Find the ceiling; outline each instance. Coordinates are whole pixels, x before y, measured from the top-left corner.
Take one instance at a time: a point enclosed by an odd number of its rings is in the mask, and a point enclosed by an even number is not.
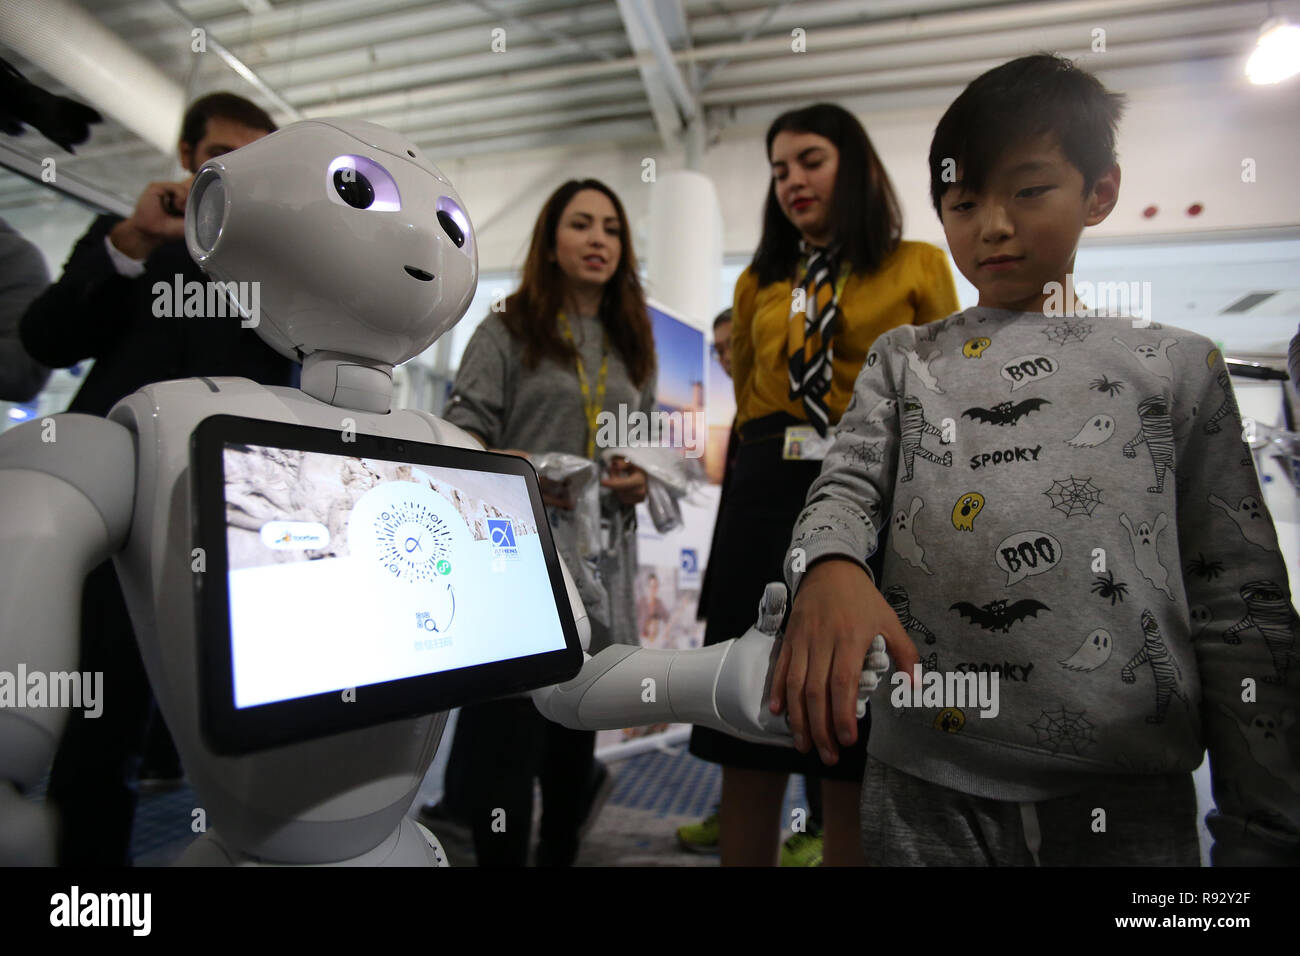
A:
[[[1271,13],[1300,21],[1300,0],[1284,3],[1177,0],[1043,0],[1039,2],[978,2],[974,0],[594,0],[75,0],[76,9],[96,19],[127,58],[152,64],[179,104],[224,88],[259,102],[281,123],[320,115],[365,118],[404,133],[439,162],[470,156],[501,156],[540,149],[618,146],[680,150],[688,161],[732,128],[766,125],[776,108],[831,98],[858,112],[942,106],[975,74],[1032,49],[1050,49],[1075,57],[1088,55],[1099,24],[1107,32],[1106,66],[1136,76],[1239,61]],[[1292,231],[1284,241],[1261,244],[1174,246],[1141,257],[1141,275],[1178,289],[1177,324],[1215,335],[1227,320],[1252,333],[1237,346],[1250,353],[1279,354],[1300,311],[1300,245]],[[59,177],[99,190],[104,203],[130,207],[144,182],[176,176],[176,158],[109,115],[72,157],[31,130],[19,137],[0,136],[0,161],[25,156],[37,170],[42,157],[57,156]],[[0,215],[54,216],[55,198],[40,184],[0,175]],[[0,53],[40,87],[85,100],[12,48],[0,45]],[[1110,271],[1121,270],[1132,254],[1096,252]],[[203,29],[208,52],[192,51],[194,30]],[[39,3],[72,5],[74,0],[34,0]],[[11,10],[30,0],[2,0]]]
[[[184,101],[217,89],[230,89],[261,103],[280,122],[325,115],[365,118],[400,131],[441,162],[448,158],[567,146],[656,142],[687,152],[704,149],[730,125],[769,119],[773,105],[829,98],[907,105],[945,101],[973,75],[1027,49],[1025,45],[1085,55],[1098,22],[1117,40],[1107,54],[1109,67],[1121,68],[1241,57],[1270,13],[1268,3],[1177,0],[1058,0],[1051,2],[977,2],[973,0],[810,0],[783,3],[754,0],[424,0],[80,0],[78,6],[164,75]],[[174,159],[109,117],[72,158],[33,133],[0,141],[34,158],[58,155],[59,170],[131,202],[143,182],[175,173]],[[56,92],[77,96],[12,49],[1,50],[31,81]],[[33,202],[35,187],[9,177],[0,186],[0,210]],[[209,52],[193,53],[191,39],[196,28],[204,29]]]

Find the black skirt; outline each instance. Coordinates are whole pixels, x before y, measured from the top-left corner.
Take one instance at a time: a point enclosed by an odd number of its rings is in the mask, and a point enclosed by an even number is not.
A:
[[[741,430],[739,447],[726,494],[721,502],[709,565],[710,586],[706,612],[705,646],[740,636],[756,623],[759,602],[767,583],[783,580],[783,566],[795,522],[804,507],[807,492],[820,473],[821,461],[785,461],[782,456],[785,427],[807,423],[781,413],[746,423]],[[870,712],[858,724],[858,741],[852,748],[840,748],[839,760],[833,767],[823,764],[815,749],[805,755],[791,748],[750,743],[707,728],[693,727],[689,751],[703,760],[744,769],[803,774],[816,777],[861,782],[864,773]],[[879,580],[879,561],[883,554],[883,534],[881,544],[869,564]]]

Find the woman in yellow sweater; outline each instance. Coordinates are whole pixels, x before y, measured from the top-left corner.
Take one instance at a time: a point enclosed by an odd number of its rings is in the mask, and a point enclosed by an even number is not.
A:
[[[791,532],[861,367],[876,337],[894,327],[937,320],[959,310],[954,284],[944,253],[931,245],[901,240],[901,213],[889,179],[862,126],[849,112],[833,104],[818,104],[778,116],[766,134],[767,153],[772,173],[759,249],[734,290],[732,344],[739,447],[731,484],[719,514],[705,641],[708,645],[737,636],[752,626],[765,583],[782,579],[782,565]],[[814,753],[750,744],[698,726],[691,735],[691,753],[723,766],[719,840],[723,865],[772,865],[776,860],[781,828],[780,808],[791,771],[822,779],[826,865],[863,863],[857,801],[864,768],[869,716],[859,726],[858,744],[828,767]]]

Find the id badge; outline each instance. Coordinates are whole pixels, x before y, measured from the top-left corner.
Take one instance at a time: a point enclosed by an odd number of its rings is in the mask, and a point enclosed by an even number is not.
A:
[[[820,436],[812,426],[790,426],[785,430],[783,450],[783,460],[821,461],[825,458],[833,442],[833,438]]]

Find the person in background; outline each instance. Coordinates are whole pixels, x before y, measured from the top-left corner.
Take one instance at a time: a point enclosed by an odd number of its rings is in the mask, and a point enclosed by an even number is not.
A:
[[[647,580],[647,594],[637,601],[638,632],[642,643],[647,646],[658,646],[663,642],[660,635],[665,629],[665,625],[669,618],[668,611],[659,596],[659,583],[657,575],[651,571]]]
[[[804,789],[808,804],[808,827],[806,831],[794,833],[781,844],[780,866],[813,866],[821,864],[823,841],[823,812],[819,777],[804,776]],[[720,825],[717,805],[702,821],[677,827],[676,834],[679,845],[690,852],[714,853],[718,851]],[[732,310],[727,308],[714,317],[712,353],[729,379],[732,375],[731,346]],[[725,500],[738,444],[733,421],[725,453],[725,465],[719,499],[719,515]],[[705,569],[696,619],[705,619],[710,593],[711,572],[714,565],[711,559]],[[711,556],[718,546],[718,525],[716,521],[710,551]]]
[[[57,369],[91,358],[95,362],[67,411],[103,416],[122,398],[154,382],[197,376],[242,376],[267,385],[293,385],[297,366],[268,347],[251,328],[242,328],[238,317],[159,317],[154,312],[154,283],[206,282],[189,255],[183,238],[184,214],[190,179],[148,184],[129,217],[100,216],[75,246],[59,279],[31,304],[20,323],[22,344],[35,359]],[[82,594],[81,671],[102,671],[113,705],[93,721],[74,710],[51,770],[48,797],[62,814],[60,865],[127,866],[141,752],[156,712],[118,580],[110,561],[89,572]],[[270,117],[252,102],[229,93],[215,93],[193,102],[182,120],[177,157],[191,175],[209,159],[251,143],[277,129]],[[168,739],[163,752],[172,765],[156,771],[171,778],[181,773]]]
[[[713,322],[713,331],[714,341],[711,349],[726,374],[730,378],[732,374],[731,349],[731,330],[732,324],[731,309],[729,308],[717,314]]]
[[[42,255],[36,246],[24,238],[5,221],[0,218],[0,401],[24,403],[32,400],[41,392],[49,378],[50,370],[33,359],[23,347],[18,334],[19,322],[29,305],[50,284],[49,273]]]
[[[569,180],[546,200],[534,229],[520,288],[478,326],[467,346],[444,418],[475,436],[487,448],[525,455],[559,451],[598,460],[597,418],[603,410],[618,416],[655,410],[656,362],[651,326],[623,206],[611,189],[597,180]],[[531,833],[534,777],[540,779],[544,804],[537,857],[538,865],[572,865],[578,853],[580,828],[593,816],[611,781],[609,771],[593,758],[595,733],[568,729],[546,721],[526,698],[469,705],[460,710],[450,763],[455,765],[455,805],[469,819],[479,866],[522,866],[527,862]],[[645,472],[616,456],[602,479],[601,508],[607,547],[599,570],[610,596],[610,625],[592,620],[591,654],[613,643],[637,645],[635,505],[647,497]],[[573,503],[547,496],[552,509],[571,509]]]
[[[953,313],[959,305],[944,252],[930,245],[901,240],[901,214],[890,181],[864,130],[852,114],[834,104],[819,104],[780,115],[767,131],[766,148],[772,176],[765,204],[763,234],[753,261],[737,282],[733,306],[732,354],[739,446],[726,499],[718,518],[705,643],[712,644],[741,635],[755,622],[759,600],[767,583],[780,580],[790,534],[858,374],[876,337],[897,326],[928,323]],[[773,865],[779,856],[782,802],[791,771],[821,777],[826,865],[862,863],[857,807],[865,756],[864,743],[833,765],[788,748],[750,744],[698,726],[692,732],[691,753],[723,766],[719,844],[723,865]],[[867,738],[868,717],[860,723],[860,740]]]

